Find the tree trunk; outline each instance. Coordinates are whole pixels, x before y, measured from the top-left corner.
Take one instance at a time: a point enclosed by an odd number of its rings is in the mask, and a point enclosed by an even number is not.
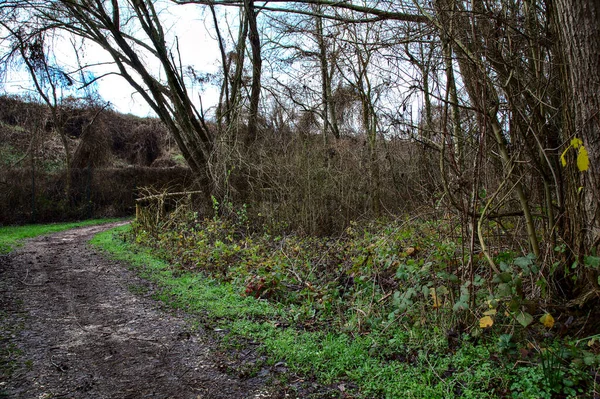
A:
[[[257,23],[257,13],[255,9],[253,0],[244,0],[249,26],[249,39],[252,55],[252,64],[253,68],[250,101],[248,128],[248,134],[246,140],[247,145],[252,142],[257,138],[258,120],[258,111],[260,99],[262,65],[261,52],[261,46]]]
[[[331,84],[330,70],[328,57],[327,44],[325,40],[322,17],[318,16],[316,17],[316,30],[315,34],[319,49],[319,54],[321,78],[321,92],[323,108],[322,112],[323,124],[323,130],[324,140],[327,141],[327,137],[330,130],[335,139],[340,139],[339,130],[337,124],[337,118],[335,110],[335,105],[333,104]],[[321,11],[320,7],[316,7],[319,14]]]
[[[574,117],[574,132],[569,132],[569,137],[574,136],[582,139],[584,145],[588,152],[590,165],[588,171],[584,172],[584,187],[581,192],[583,208],[582,222],[580,226],[583,240],[579,256],[590,254],[597,248],[600,241],[600,22],[600,2],[596,0],[554,0],[556,15],[558,24],[557,29],[560,35],[561,43],[567,68],[571,112]]]

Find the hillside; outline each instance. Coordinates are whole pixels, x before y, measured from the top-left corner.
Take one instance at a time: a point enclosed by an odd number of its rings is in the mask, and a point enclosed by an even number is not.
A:
[[[71,161],[72,186],[68,198],[65,189],[66,167],[66,153],[65,146],[52,121],[49,109],[44,105],[13,96],[0,96],[0,184],[3,188],[1,202],[6,205],[0,208],[0,224],[21,223],[31,221],[54,221],[93,216],[130,216],[133,212],[135,191],[141,187],[189,186],[193,181],[178,150],[159,120],[122,114],[98,104],[77,100],[65,100],[59,111],[59,120],[63,125]]]

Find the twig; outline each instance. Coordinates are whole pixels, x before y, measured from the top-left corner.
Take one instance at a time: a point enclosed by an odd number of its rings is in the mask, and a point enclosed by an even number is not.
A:
[[[136,199],[136,202],[139,202],[152,199],[161,199],[166,197],[177,196],[192,194],[200,194],[204,192],[202,191],[187,191],[187,192],[165,193],[153,195],[148,196]]]
[[[21,280],[19,281],[23,284],[27,286],[41,286],[44,284],[34,284],[26,283],[25,281],[27,278],[29,273],[29,269],[27,269],[26,272],[26,276]]]
[[[53,356],[51,356],[50,360],[51,364],[57,368],[60,372],[66,372],[67,368],[64,367],[57,364],[53,361]]]
[[[393,293],[393,291],[390,291],[390,292],[386,294],[378,300],[378,303],[380,303],[384,301],[390,297]]]

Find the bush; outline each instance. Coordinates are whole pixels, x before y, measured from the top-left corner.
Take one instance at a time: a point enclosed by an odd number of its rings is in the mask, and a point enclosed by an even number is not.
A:
[[[0,225],[21,224],[27,222],[52,222],[72,220],[91,217],[116,217],[131,216],[135,214],[135,201],[139,187],[151,186],[182,191],[195,186],[194,177],[188,168],[168,168],[128,167],[130,168],[78,169],[73,170],[71,199],[67,199],[64,190],[64,174],[39,171],[32,173],[31,169],[13,169],[0,171],[0,185],[6,188],[0,191],[0,201],[4,204],[0,209]]]

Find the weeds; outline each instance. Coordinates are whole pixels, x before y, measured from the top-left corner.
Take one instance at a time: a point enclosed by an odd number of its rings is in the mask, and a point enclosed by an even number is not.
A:
[[[150,234],[141,224],[121,234],[121,254],[144,245],[167,261],[156,268],[153,261],[140,269],[163,287],[159,299],[201,316],[204,323],[226,332],[224,342],[234,346],[245,340],[260,342],[271,366],[283,362],[290,371],[314,377],[326,384],[343,381],[355,387],[361,397],[412,398],[590,397],[594,383],[589,373],[598,369],[597,341],[586,349],[584,343],[558,339],[559,327],[549,313],[535,305],[534,299],[541,273],[532,257],[517,257],[507,251],[497,254],[502,275],[489,275],[486,261],[477,259],[468,274],[456,243],[444,238],[446,226],[416,219],[363,226],[352,224],[341,237],[332,238],[279,234],[267,229],[251,229],[244,212],[225,212],[218,208],[217,216],[200,220],[195,213],[181,219],[167,231]]]

